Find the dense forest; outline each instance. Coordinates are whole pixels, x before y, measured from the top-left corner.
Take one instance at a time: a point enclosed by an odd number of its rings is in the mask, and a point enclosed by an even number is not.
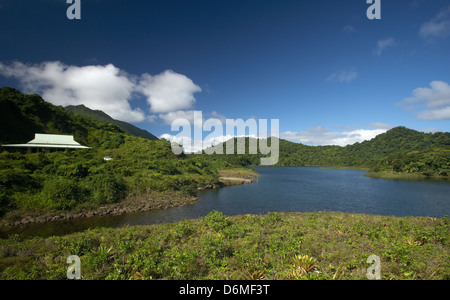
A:
[[[279,161],[275,166],[309,166],[362,168],[374,172],[389,172],[401,174],[415,174],[428,177],[437,177],[448,178],[450,171],[450,133],[423,133],[403,127],[397,127],[370,140],[344,147],[336,146],[307,146],[280,139]],[[250,166],[258,166],[262,155],[219,155],[215,154],[206,158],[212,161],[225,161],[231,165]],[[245,138],[246,153],[248,153],[249,138]],[[215,147],[224,147],[224,154],[226,145],[224,143]],[[236,149],[237,137],[234,144]]]
[[[303,151],[288,143],[283,143],[280,150],[281,156],[279,165],[313,165],[343,167],[351,167],[366,168],[373,172],[388,171],[403,173],[420,173],[426,176],[442,176],[447,177],[450,172],[450,133],[423,133],[402,127],[396,127],[385,133],[380,135],[369,141],[358,143],[344,147],[331,146],[325,147],[303,147]]]
[[[14,89],[6,87],[0,90],[0,143],[25,143],[33,139],[35,133],[64,134],[74,135],[76,141],[93,149],[50,153],[26,154],[7,152],[4,147],[0,153],[0,216],[10,211],[69,210],[82,206],[97,206],[119,202],[130,197],[147,197],[151,193],[173,192],[177,195],[193,196],[199,188],[219,184],[219,170],[231,167],[259,166],[262,154],[226,155],[186,154],[176,155],[172,152],[170,141],[154,139],[150,133],[145,139],[140,131],[132,133],[131,127],[111,121],[110,117],[98,111],[91,111],[81,107],[66,109],[47,103],[38,95],[25,95]],[[371,140],[344,147],[334,146],[308,146],[280,140],[280,154],[277,166],[315,166],[365,168],[375,173],[416,174],[421,176],[447,178],[450,173],[450,133],[426,134],[402,127],[397,127]],[[103,160],[108,155],[112,160]],[[249,138],[245,138],[248,149]]]

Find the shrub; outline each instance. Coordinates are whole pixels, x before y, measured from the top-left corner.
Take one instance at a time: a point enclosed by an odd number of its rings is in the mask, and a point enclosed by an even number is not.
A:
[[[6,189],[13,189],[17,190],[17,189],[21,190],[27,187],[34,186],[34,179],[30,176],[28,171],[19,169],[8,169],[6,170],[0,170],[0,186]]]
[[[204,219],[210,229],[217,232],[222,230],[231,224],[228,221],[226,216],[222,213],[217,211],[213,211],[204,217]]]
[[[108,174],[98,174],[91,177],[88,187],[91,192],[91,198],[95,203],[100,204],[107,204],[119,202],[121,200],[125,197],[126,188],[123,182],[116,177],[112,175]]]
[[[190,224],[188,219],[186,219],[182,221],[178,222],[174,229],[177,234],[178,234],[180,238],[189,236],[193,233],[195,232],[195,228]]]
[[[68,165],[63,165],[59,166],[58,171],[58,175],[69,177],[82,178],[87,176],[88,170],[87,168],[82,165],[84,164],[79,163],[76,163]]]
[[[48,206],[53,209],[60,210],[66,210],[71,209],[81,203],[85,201],[85,194],[84,190],[80,187],[76,181],[69,179],[61,177],[56,177],[46,181],[41,192],[41,196],[44,203]]]
[[[189,196],[194,196],[196,194],[197,190],[195,186],[191,185],[185,185],[181,187],[180,190],[184,195]]]
[[[116,149],[120,147],[121,145],[125,143],[125,139],[123,135],[121,134],[114,134],[108,139],[104,142],[102,144],[102,148],[105,149]]]
[[[9,210],[9,206],[10,202],[9,199],[4,191],[1,191],[0,194],[0,217],[1,217]]]

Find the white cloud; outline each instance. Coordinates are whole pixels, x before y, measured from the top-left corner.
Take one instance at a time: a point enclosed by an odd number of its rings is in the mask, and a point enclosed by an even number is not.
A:
[[[347,25],[343,27],[343,31],[351,33],[351,32],[355,32],[356,30],[353,26],[349,25]]]
[[[193,81],[184,75],[176,73],[170,70],[168,70],[158,75],[152,76],[148,74],[142,75],[141,80],[139,84],[139,88],[142,93],[147,96],[147,100],[151,107],[151,112],[156,113],[165,113],[192,108],[196,101],[196,100],[192,94],[203,91],[200,87],[193,83]]]
[[[217,119],[223,123],[227,122],[226,121],[226,117],[224,115],[220,114],[215,111],[214,111],[209,114],[206,115],[210,118],[212,118]]]
[[[268,132],[266,126],[260,120],[258,129],[258,121],[254,119],[250,119],[246,121],[241,119],[235,120],[228,119],[223,121],[219,119],[226,117],[214,112],[204,115],[212,117],[204,121],[202,112],[198,111],[177,111],[177,112],[159,115],[169,124],[176,120],[175,125],[172,129],[172,133],[165,133],[160,137],[183,146],[184,151],[189,153],[196,152],[227,141],[233,138],[239,138],[248,137],[258,139],[267,139],[268,136],[274,136],[279,137],[279,124],[272,119],[270,123],[271,128]],[[197,124],[193,126],[194,118]],[[179,133],[172,134],[175,130]]]
[[[280,134],[280,138],[299,143],[309,145],[320,146],[331,145],[344,146],[354,144],[354,143],[372,139],[378,135],[386,132],[386,129],[354,129],[354,130],[335,132],[337,131],[331,131],[320,125],[301,132],[284,132]]]
[[[327,81],[343,83],[349,83],[356,79],[358,77],[358,73],[356,71],[352,71],[344,70],[345,71],[341,71],[331,74],[327,79]]]
[[[381,56],[382,54],[386,49],[395,45],[395,39],[393,38],[386,38],[388,39],[380,40],[379,41],[378,40],[376,49],[373,52],[373,54],[377,56]]]
[[[366,126],[366,128],[373,129],[382,129],[389,130],[395,127],[389,124],[378,122],[374,122]]]
[[[185,111],[181,110],[180,111],[176,111],[170,112],[163,114],[159,114],[158,117],[163,120],[166,125],[171,125],[175,120],[179,119],[183,119],[189,121],[190,124],[194,124],[195,118],[197,118],[201,117],[202,119],[198,119],[199,121],[203,121],[203,119],[201,115],[199,114],[195,114],[194,110]]]
[[[150,123],[155,123],[158,118],[158,116],[154,115],[149,115],[146,117],[146,121]]]
[[[331,131],[320,125],[301,132],[293,132],[289,131],[281,133],[279,137],[283,139],[298,143],[309,145],[320,146],[331,145],[344,146],[373,139],[378,135],[386,132],[389,129],[383,128],[375,128],[376,123],[372,123],[373,129],[357,129],[345,131]],[[203,140],[193,140],[188,131],[187,135],[178,134],[174,135],[166,133],[160,136],[160,137],[179,144],[183,146],[184,150],[188,153],[196,152],[229,140],[234,137],[244,137],[241,135],[238,136],[226,135],[203,136]],[[257,138],[256,134],[246,135],[246,137],[250,137]],[[379,123],[383,127],[387,127],[390,125]]]
[[[427,121],[438,120],[450,120],[450,106],[448,107],[446,107],[440,110],[427,110],[419,114],[418,117],[419,120]]]
[[[186,153],[194,153],[230,140],[234,136],[228,135],[215,136],[209,139],[197,140],[193,139],[187,136],[179,136],[168,134],[167,133],[160,136],[160,138],[163,138],[173,143],[177,143],[177,144],[181,145]]]
[[[431,128],[424,129],[420,130],[422,132],[427,133],[431,133],[435,134],[433,133],[443,132],[442,130],[431,127]]]
[[[442,81],[434,81],[430,83],[430,88],[418,88],[413,91],[413,96],[409,98],[405,98],[400,104],[409,109],[413,110],[422,109],[418,114],[418,119],[426,121],[433,120],[450,120],[450,85]]]
[[[103,66],[99,65],[81,66],[69,66],[57,61],[31,65],[27,65],[20,62],[15,62],[10,65],[0,64],[0,75],[15,78],[19,81],[27,93],[39,93],[46,101],[62,106],[83,104],[92,109],[101,110],[116,119],[131,122],[155,121],[155,115],[147,116],[145,112],[139,108],[133,109],[130,104],[133,93],[139,93],[146,96],[152,113],[167,113],[182,109],[191,108],[195,102],[193,93],[202,91],[187,76],[168,70],[158,75],[152,76],[146,73],[139,77],[127,73],[111,64]]]
[[[192,138],[187,136],[177,136],[166,133],[167,134],[163,134],[159,137],[162,139],[165,139],[171,142],[171,143],[175,143],[182,146],[186,154],[187,153],[193,153],[202,150],[202,141],[196,141],[194,144]]]
[[[450,6],[441,11],[436,17],[422,25],[419,31],[419,34],[422,38],[427,39],[445,38],[450,36]]]
[[[139,109],[132,109],[128,101],[135,87],[133,82],[128,78],[126,74],[111,64],[104,66],[86,66],[82,67],[72,66],[68,66],[60,62],[46,62],[36,65],[26,65],[20,62],[16,62],[9,66],[4,65],[0,63],[0,74],[9,77],[13,77],[19,80],[27,92],[32,93],[39,93],[45,100],[50,102],[55,105],[62,105],[62,106],[83,104],[89,108],[102,110],[114,118],[125,121],[140,122],[144,121],[145,117],[144,112]]]

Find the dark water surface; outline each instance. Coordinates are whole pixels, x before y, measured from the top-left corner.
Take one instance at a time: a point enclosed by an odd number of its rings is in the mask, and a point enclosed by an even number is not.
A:
[[[121,216],[107,216],[30,226],[26,228],[16,229],[12,233],[20,233],[26,236],[35,235],[45,236],[62,234],[84,230],[97,227],[119,227],[129,225],[145,225],[175,222],[187,218],[200,218],[215,210],[219,211],[229,216],[244,214],[265,214],[269,212],[294,212],[339,211],[344,212],[394,216],[419,216],[442,217],[450,214],[450,183],[446,181],[411,181],[376,179],[362,176],[366,172],[348,169],[324,169],[312,167],[260,167],[255,170],[261,174],[257,183],[246,185],[229,187],[200,193],[198,202],[193,205],[170,209],[128,214]],[[4,238],[8,233],[0,233]]]

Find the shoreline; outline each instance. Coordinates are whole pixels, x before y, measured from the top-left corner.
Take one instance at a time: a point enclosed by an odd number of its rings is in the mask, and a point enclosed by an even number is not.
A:
[[[128,213],[145,212],[153,210],[167,209],[195,204],[198,199],[198,195],[192,196],[187,196],[175,191],[168,191],[164,192],[155,192],[144,195],[129,195],[126,199],[121,202],[97,207],[81,206],[71,211],[62,211],[50,212],[36,211],[24,212],[14,211],[8,213],[0,219],[0,228],[5,229],[43,224],[47,223],[102,216],[120,216]],[[197,192],[232,186],[247,184],[251,184],[258,181],[260,174],[252,170],[240,168],[226,170],[221,170],[218,184],[212,184],[202,187],[197,187]],[[409,174],[386,172],[367,172],[363,176],[376,179],[418,181],[441,181],[448,182],[448,177],[427,177],[421,174]],[[327,169],[347,169],[364,170],[359,168],[325,167],[320,167]]]
[[[242,168],[232,168],[234,169],[223,170],[219,170],[219,182],[224,186],[232,186],[246,184],[251,184],[255,182],[255,177],[257,182],[260,174],[252,169]]]
[[[426,176],[422,174],[418,173],[398,173],[386,171],[382,171],[380,172],[369,172],[363,175],[363,176],[371,178],[383,179],[390,180],[394,180],[415,181],[448,181],[450,177],[440,176]]]
[[[222,177],[218,180],[225,186],[233,186],[237,185],[250,184],[254,182],[254,179],[250,178],[249,179],[245,178],[233,177]]]
[[[156,192],[145,195],[129,195],[126,199],[121,202],[97,207],[85,207],[81,206],[71,211],[41,212],[43,211],[29,212],[21,213],[17,211],[8,213],[0,219],[0,229],[7,229],[32,225],[36,225],[60,221],[67,221],[76,219],[89,218],[101,216],[120,216],[128,213],[145,212],[153,210],[167,209],[195,204],[198,199],[198,195],[192,196],[187,196],[174,191],[166,191],[160,193]],[[197,187],[197,192],[214,189],[245,184],[250,184],[254,182],[253,176],[248,177],[219,177],[219,184],[212,184],[202,187]],[[253,171],[255,176],[255,177],[260,175]],[[234,176],[240,176],[239,174]]]
[[[100,216],[119,216],[128,213],[144,212],[152,210],[166,209],[194,204],[198,198],[197,196],[186,196],[172,191],[168,191],[163,193],[152,193],[147,195],[131,196],[119,203],[104,205],[96,208],[90,207],[79,207],[71,211],[43,212],[30,212],[22,214],[19,212],[11,212],[3,217],[0,221],[0,228],[5,229],[25,226],[35,224],[42,224],[59,221],[67,221],[76,219],[89,218]]]
[[[340,169],[344,170],[348,169],[360,171],[365,171],[368,173],[363,174],[363,176],[371,178],[391,180],[420,181],[425,181],[429,180],[433,181],[448,181],[450,176],[427,176],[420,173],[406,173],[387,171],[379,171],[377,172],[371,171],[367,168],[361,167],[328,167],[330,166],[325,167],[321,166],[320,169]]]

